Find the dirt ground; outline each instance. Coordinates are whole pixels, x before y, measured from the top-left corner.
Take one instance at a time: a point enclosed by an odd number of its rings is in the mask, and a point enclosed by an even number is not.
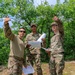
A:
[[[67,61],[69,62],[65,62],[65,66],[64,73],[63,75],[75,75],[75,61]],[[49,70],[48,67],[49,69],[48,63],[43,63],[42,65],[43,75],[49,75]],[[0,75],[9,75],[7,73],[7,69],[5,67],[4,70],[0,70]],[[34,74],[34,75],[38,75],[36,73],[36,70]]]

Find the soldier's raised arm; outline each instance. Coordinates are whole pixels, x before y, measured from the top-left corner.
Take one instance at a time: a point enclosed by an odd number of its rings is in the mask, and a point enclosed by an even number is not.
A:
[[[54,21],[61,25],[62,25],[62,21],[56,16],[54,16],[53,19]]]
[[[10,26],[9,28],[9,23],[8,23],[10,20],[9,16],[8,18],[7,16],[4,20],[4,31],[5,37],[6,37],[11,40],[13,40],[14,36],[14,34],[12,32]]]
[[[62,38],[64,35],[64,30],[62,21],[56,16],[54,16],[53,19],[56,23],[57,22],[59,29],[60,34],[61,32]]]

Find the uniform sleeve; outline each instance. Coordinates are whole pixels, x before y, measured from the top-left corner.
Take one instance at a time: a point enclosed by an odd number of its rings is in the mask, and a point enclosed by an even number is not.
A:
[[[58,44],[60,40],[60,35],[56,35],[54,39],[56,40],[50,45],[50,46],[49,50],[52,51],[56,49],[57,47],[58,49]]]
[[[25,45],[26,48],[30,37],[30,35],[28,34],[25,39],[25,43],[26,47]],[[29,48],[31,49],[35,49],[34,48],[30,46]]]
[[[24,42],[25,42],[25,48],[27,46],[28,42],[28,40],[29,36],[27,35]]]
[[[8,22],[4,22],[4,31],[5,37],[6,37],[11,40],[13,41],[14,37],[14,34],[12,32],[10,26],[9,28],[9,23]]]
[[[46,47],[46,42],[42,42],[42,47],[46,48],[44,47]]]

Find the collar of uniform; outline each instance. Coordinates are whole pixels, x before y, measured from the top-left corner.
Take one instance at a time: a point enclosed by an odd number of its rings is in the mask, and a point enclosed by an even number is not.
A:
[[[18,34],[17,37],[18,35],[19,39],[23,41],[23,38],[20,38]]]
[[[38,33],[35,34],[31,33],[32,36],[38,35]]]
[[[60,35],[59,31],[57,34],[56,32],[56,35]]]

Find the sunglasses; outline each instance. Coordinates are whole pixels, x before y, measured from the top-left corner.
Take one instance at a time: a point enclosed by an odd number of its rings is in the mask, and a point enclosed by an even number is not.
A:
[[[27,33],[24,31],[18,31],[20,32]]]

